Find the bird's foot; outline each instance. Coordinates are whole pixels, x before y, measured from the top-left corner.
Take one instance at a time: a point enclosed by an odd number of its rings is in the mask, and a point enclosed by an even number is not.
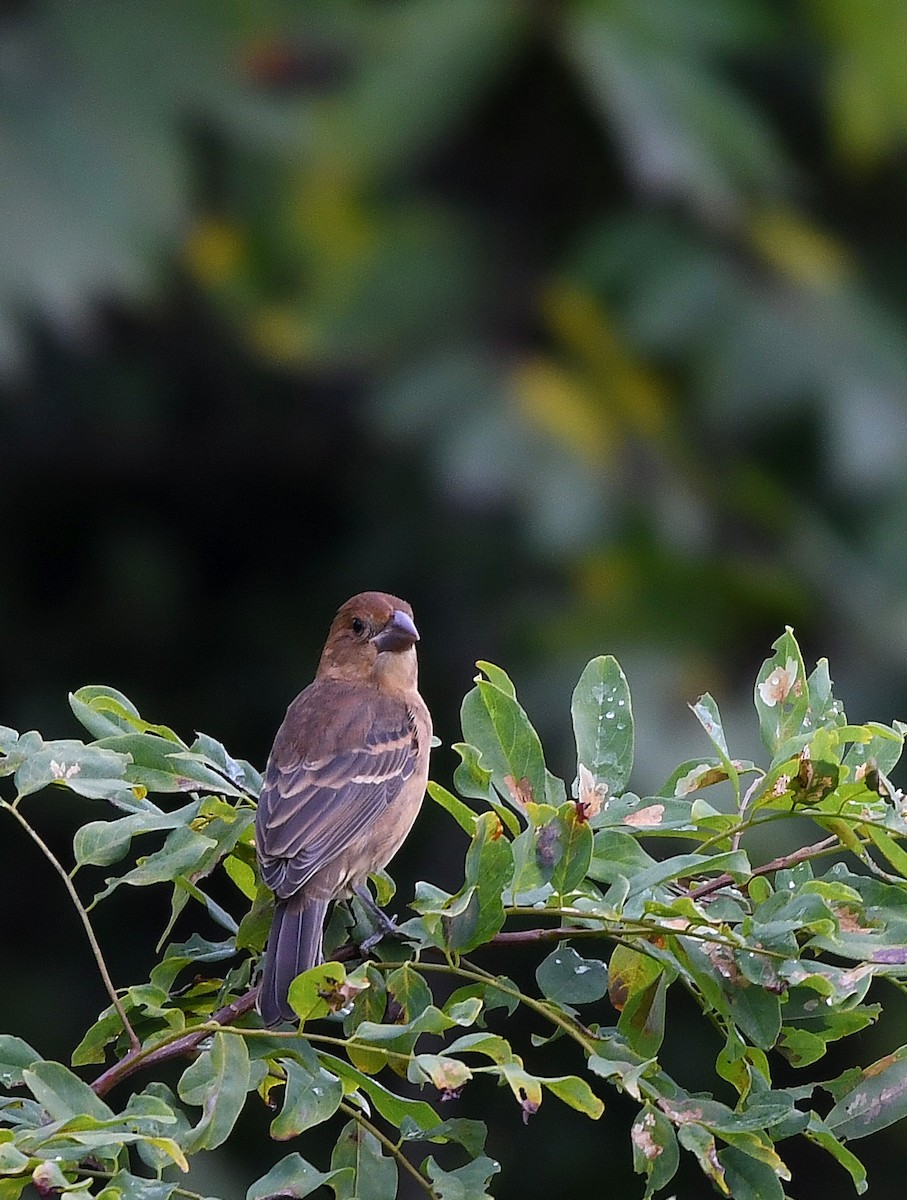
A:
[[[354,893],[371,919],[375,927],[375,931],[360,943],[360,949],[363,954],[367,954],[386,936],[398,936],[400,932],[395,920],[386,913],[377,905],[366,887],[354,888]]]

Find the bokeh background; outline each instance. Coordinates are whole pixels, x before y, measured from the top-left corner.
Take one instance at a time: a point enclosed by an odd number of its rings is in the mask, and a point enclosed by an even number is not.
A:
[[[810,662],[825,654],[850,715],[859,720],[907,717],[907,6],[897,0],[8,0],[0,6],[0,623],[0,722],[75,737],[66,691],[100,681],[124,690],[150,719],[217,735],[234,753],[262,765],[285,705],[309,678],[333,610],[351,592],[378,586],[410,599],[422,631],[422,682],[442,740],[434,775],[449,783],[458,707],[480,657],[506,666],[548,749],[549,766],[572,779],[568,696],[590,655],[616,652],[631,679],[639,732],[636,791],[657,787],[677,761],[705,750],[686,704],[707,687],[721,703],[737,755],[757,752],[751,680],[775,637],[791,623]],[[76,921],[43,863],[10,827],[2,835],[4,943],[3,1027],[63,1057],[104,1002]],[[626,1133],[630,1110],[616,1100],[596,1127],[549,1103],[529,1130],[489,1092],[490,1153],[506,1165],[496,1196],[569,1195],[591,1186],[636,1196]],[[138,894],[97,920],[120,984],[147,972],[168,899]],[[267,1143],[267,1114],[246,1121],[233,1147],[208,1157],[198,1187],[232,1199],[288,1148]],[[418,876],[456,885],[460,850],[439,814],[427,812],[399,864],[401,904]],[[907,1010],[891,993],[889,1015],[828,1064],[827,1077],[907,1041]],[[901,1131],[865,1146],[875,1197],[902,1195]],[[850,1196],[844,1172],[799,1150],[791,1195]],[[90,807],[57,796],[32,801],[32,814],[61,852]],[[678,1071],[690,1085],[713,1047],[678,1008],[673,1025]],[[703,1194],[696,1171],[679,1178],[680,1195]],[[299,1148],[323,1167],[318,1139]]]

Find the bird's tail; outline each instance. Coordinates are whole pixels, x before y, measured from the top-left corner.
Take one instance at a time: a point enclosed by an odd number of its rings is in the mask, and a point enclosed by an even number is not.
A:
[[[286,902],[278,902],[267,946],[257,1006],[264,1024],[269,1027],[284,1021],[296,1021],[297,1017],[287,1000],[289,986],[297,975],[322,961],[322,933],[328,900],[311,900],[305,905],[301,898],[295,897]]]

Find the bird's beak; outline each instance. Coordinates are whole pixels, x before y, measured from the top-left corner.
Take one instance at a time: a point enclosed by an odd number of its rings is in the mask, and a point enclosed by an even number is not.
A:
[[[379,633],[374,636],[371,640],[379,652],[389,651],[394,652],[402,651],[407,649],[419,640],[419,634],[411,618],[401,610],[394,610],[391,617]]]

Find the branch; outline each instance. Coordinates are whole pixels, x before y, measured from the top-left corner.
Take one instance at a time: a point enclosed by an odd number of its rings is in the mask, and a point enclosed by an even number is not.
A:
[[[140,1050],[141,1044],[128,1018],[124,1007],[114,986],[86,910],[81,901],[70,877],[54,854],[17,808],[4,800],[0,800],[0,805],[12,815],[36,844],[61,878],[80,917],[105,988],[133,1048],[133,1052]]]
[[[91,1085],[97,1096],[104,1096],[117,1084],[142,1068],[191,1054],[201,1042],[211,1035],[211,1030],[207,1027],[193,1031],[165,1044],[146,1049],[139,1046],[128,1053],[99,1076]],[[208,1023],[227,1024],[248,1012],[254,1007],[258,991],[256,986],[219,1010],[208,1019]]]
[[[839,844],[839,839],[835,834],[827,838],[786,855],[780,856],[753,870],[752,877],[761,876],[794,866],[803,861],[821,855]],[[691,890],[688,894],[691,899],[699,899],[735,882],[733,875],[723,874]]]

